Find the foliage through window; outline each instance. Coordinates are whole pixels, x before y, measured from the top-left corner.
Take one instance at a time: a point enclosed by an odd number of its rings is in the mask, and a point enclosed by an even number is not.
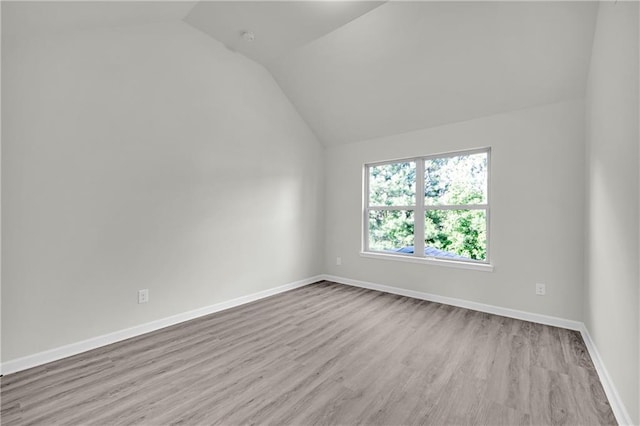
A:
[[[489,165],[489,149],[478,150],[409,159],[398,161],[365,165],[365,187],[366,195],[364,249],[368,252],[379,252],[419,257],[488,263],[488,238],[489,200],[488,187]]]

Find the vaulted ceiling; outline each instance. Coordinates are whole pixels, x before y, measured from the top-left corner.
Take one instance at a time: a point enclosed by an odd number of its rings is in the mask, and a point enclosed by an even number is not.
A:
[[[220,41],[232,50],[237,51],[268,67],[277,63],[296,49],[324,36],[384,3],[379,1],[200,1],[186,17],[185,21]],[[255,34],[255,39],[250,42],[245,41],[242,36],[246,31]]]
[[[528,2],[389,2],[329,34],[293,51],[270,68],[283,89],[323,142],[328,145],[350,142],[405,132],[583,96],[586,85],[597,7],[596,3]]]
[[[72,31],[114,27],[160,22],[165,22],[183,19],[195,5],[196,1],[39,1],[8,1],[2,0],[2,37],[17,39],[67,33]]]
[[[21,33],[54,32],[69,28],[85,28],[180,19],[266,67],[325,146],[353,142],[549,103],[578,98],[584,95],[597,9],[597,2],[469,2],[339,1],[117,2],[89,2],[25,2],[10,10],[11,19],[7,19],[3,6],[3,36],[19,37]],[[245,31],[256,35],[252,42],[242,36]]]

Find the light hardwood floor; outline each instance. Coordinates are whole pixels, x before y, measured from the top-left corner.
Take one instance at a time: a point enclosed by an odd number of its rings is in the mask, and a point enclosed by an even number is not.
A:
[[[1,378],[1,425],[106,424],[271,424],[278,425],[345,424],[433,424],[537,425],[554,424],[615,424],[615,420],[581,336],[576,332],[385,293],[325,282],[315,284],[32,369]]]

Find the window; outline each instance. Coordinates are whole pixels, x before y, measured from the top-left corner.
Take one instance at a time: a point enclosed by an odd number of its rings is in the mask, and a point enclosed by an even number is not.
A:
[[[365,165],[365,188],[364,235],[363,248],[364,253],[400,256],[421,260],[430,260],[488,264],[489,258],[488,232],[489,224],[489,179],[490,149],[477,150],[452,153]]]

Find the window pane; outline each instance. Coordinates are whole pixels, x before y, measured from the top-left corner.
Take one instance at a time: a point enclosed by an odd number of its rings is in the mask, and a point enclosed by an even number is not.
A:
[[[430,256],[464,260],[472,259],[486,261],[486,209],[478,210],[429,210],[425,212],[425,255]]]
[[[488,153],[481,153],[449,157],[429,159],[425,161],[425,205],[454,205],[487,204],[487,179]]]
[[[373,210],[369,212],[369,249],[373,251],[397,251],[408,246],[413,246],[414,239],[413,235],[414,231],[414,215],[413,211],[399,210]]]
[[[415,162],[403,162],[369,167],[369,206],[410,206],[415,205],[415,191],[416,169]]]

